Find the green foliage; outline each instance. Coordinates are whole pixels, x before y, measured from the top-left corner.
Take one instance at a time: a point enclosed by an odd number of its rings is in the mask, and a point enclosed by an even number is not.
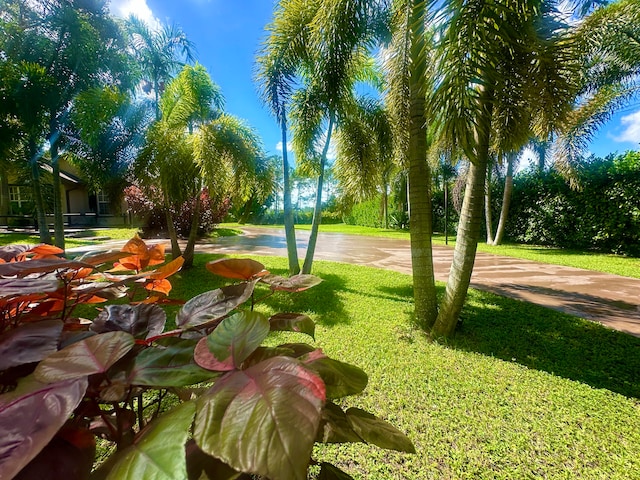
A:
[[[379,196],[373,199],[355,204],[348,215],[344,215],[344,224],[378,228],[383,227],[383,219],[381,213],[381,200]]]
[[[520,242],[576,249],[594,249],[606,252],[636,256],[640,254],[640,153],[629,152],[623,155],[604,158],[591,158],[581,164],[576,174],[576,181],[580,186],[579,190],[573,190],[555,170],[543,173],[528,171],[515,177],[511,219],[507,232],[510,237]]]
[[[207,263],[209,272],[244,281],[197,294],[178,309],[175,329],[164,332],[167,316],[159,304],[175,303],[166,298],[172,287],[167,279],[185,264],[181,256],[164,265],[164,248],[158,244],[150,248],[136,236],[118,252],[93,253],[71,261],[55,256],[63,251],[53,246],[12,246],[1,249],[0,282],[0,426],[10,434],[0,439],[4,460],[0,465],[1,478],[36,478],[47,469],[79,479],[235,478],[246,473],[272,478],[306,479],[315,442],[363,442],[398,451],[416,453],[411,441],[393,426],[358,408],[344,410],[329,400],[362,393],[368,383],[367,375],[357,367],[328,358],[321,350],[302,343],[286,343],[275,346],[263,345],[272,331],[313,336],[316,328],[309,315],[292,313],[270,315],[253,310],[254,305],[280,292],[301,292],[320,284],[321,279],[311,275],[298,275],[288,278],[270,274],[261,263],[252,260],[224,259]],[[117,446],[116,452],[92,475],[96,436]],[[103,303],[118,299],[122,301],[105,306],[93,321],[82,321],[75,312],[81,304]],[[327,478],[352,478],[328,463],[324,468]],[[258,283],[264,285],[261,298],[256,297]],[[251,309],[237,309],[251,298]]]

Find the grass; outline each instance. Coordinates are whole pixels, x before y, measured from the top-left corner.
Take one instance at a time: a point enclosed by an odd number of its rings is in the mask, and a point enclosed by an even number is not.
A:
[[[362,367],[369,375],[369,384],[365,392],[344,402],[373,412],[407,433],[416,445],[417,455],[400,454],[365,445],[330,445],[316,448],[317,459],[334,462],[358,479],[506,479],[535,478],[628,479],[640,472],[640,339],[565,314],[483,292],[471,291],[463,316],[463,326],[452,341],[431,343],[411,322],[412,294],[410,276],[384,270],[320,261],[314,264],[314,272],[325,280],[321,285],[296,295],[277,294],[259,307],[267,311],[297,311],[307,313],[318,322],[315,344],[333,357]],[[173,298],[188,298],[223,284],[202,267],[213,255],[196,255],[196,268],[175,275]],[[257,257],[275,274],[285,274],[286,259]],[[296,334],[281,334],[271,341],[307,341]]]
[[[615,255],[547,247],[516,244],[510,244],[498,246],[492,246],[479,242],[478,251],[491,254],[523,259],[546,263],[590,270],[636,278],[640,278],[640,259]],[[341,224],[334,225],[321,225],[320,230],[323,232],[391,238],[409,240],[409,232]],[[433,238],[433,244],[445,246],[445,235],[436,234]],[[305,230],[310,230],[310,225],[296,225],[296,229]],[[449,248],[455,246],[455,239],[449,238]],[[263,225],[264,228],[282,228],[282,226]]]
[[[70,248],[84,246],[98,243],[103,240],[94,240],[90,237],[108,237],[113,240],[127,240],[131,238],[138,232],[138,228],[99,228],[95,229],[90,229],[82,231],[82,236],[65,238],[65,247]],[[39,235],[35,234],[14,232],[8,233],[0,233],[0,245],[19,244],[36,244],[40,243]]]

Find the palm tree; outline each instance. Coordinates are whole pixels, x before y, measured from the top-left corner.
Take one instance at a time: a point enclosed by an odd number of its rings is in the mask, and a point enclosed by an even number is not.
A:
[[[258,140],[253,131],[236,118],[221,112],[223,101],[219,89],[211,80],[203,66],[197,64],[193,67],[185,66],[178,76],[168,85],[160,100],[161,117],[148,132],[146,145],[138,159],[136,167],[139,179],[148,186],[154,185],[162,190],[173,256],[184,255],[187,268],[192,264],[195,244],[200,220],[201,198],[203,188],[207,187],[210,192],[227,192],[244,201],[247,197],[255,170],[255,160],[260,153]],[[188,241],[183,253],[179,244],[172,213],[177,210],[185,201],[193,201],[194,207]]]
[[[470,163],[453,260],[445,293],[433,331],[434,335],[450,335],[455,329],[466,295],[473,267],[482,218],[483,196],[487,169],[492,152],[498,153],[520,148],[530,135],[533,125],[542,133],[548,132],[566,113],[575,94],[571,43],[566,35],[567,28],[555,21],[552,6],[543,1],[529,2],[510,0],[465,2],[454,0],[446,2],[443,20],[447,25],[440,39],[439,83],[430,103],[441,113],[444,138],[447,144],[464,152]]]

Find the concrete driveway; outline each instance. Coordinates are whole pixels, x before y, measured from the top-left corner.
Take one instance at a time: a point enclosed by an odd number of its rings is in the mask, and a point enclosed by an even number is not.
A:
[[[472,287],[561,311],[576,316],[601,323],[607,326],[640,337],[640,280],[581,269],[552,265],[500,256],[478,253],[472,278]],[[388,269],[410,274],[411,266],[409,241],[393,239],[326,233],[320,233],[315,258]],[[218,238],[213,244],[199,244],[197,250],[228,254],[245,254],[286,256],[286,244],[283,230],[252,227],[243,227],[244,236]],[[437,280],[446,281],[453,256],[453,248],[434,245],[434,264]],[[309,231],[296,231],[299,255],[303,259]]]

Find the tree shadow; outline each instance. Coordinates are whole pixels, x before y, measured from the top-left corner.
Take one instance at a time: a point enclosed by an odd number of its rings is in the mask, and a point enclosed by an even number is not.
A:
[[[498,296],[487,292],[471,291],[470,298],[462,312],[462,322],[454,338],[448,342],[452,348],[475,352],[518,363],[527,367],[585,383],[595,388],[604,388],[627,396],[640,398],[640,338],[606,328],[600,324],[531,304]]]

